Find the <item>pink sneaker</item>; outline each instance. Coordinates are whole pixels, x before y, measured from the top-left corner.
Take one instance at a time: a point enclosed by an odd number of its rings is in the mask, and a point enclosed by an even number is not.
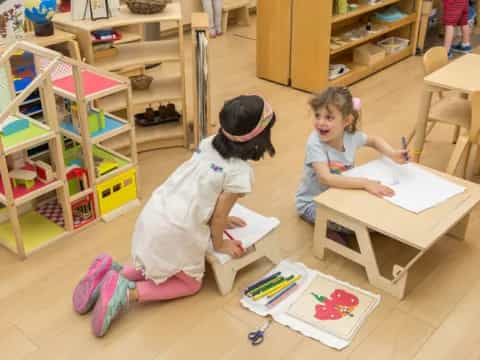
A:
[[[101,254],[94,259],[88,270],[86,275],[82,278],[75,288],[73,295],[73,305],[76,312],[80,314],[85,314],[92,308],[99,296],[100,285],[104,277],[111,268],[112,266],[112,257],[105,254]]]
[[[135,283],[128,280],[123,276],[112,270],[107,273],[101,286],[99,298],[95,306],[91,323],[94,335],[100,337],[104,336],[111,324],[122,308],[125,308],[128,304],[128,289],[135,288]]]

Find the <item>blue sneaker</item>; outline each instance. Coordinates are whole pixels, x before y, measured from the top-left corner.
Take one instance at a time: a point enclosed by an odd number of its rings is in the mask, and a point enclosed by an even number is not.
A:
[[[458,44],[452,46],[451,50],[455,52],[466,54],[467,53],[471,53],[472,51],[472,46],[470,45],[463,45],[462,43],[458,43]]]
[[[452,49],[451,48],[448,52],[448,59],[451,60],[452,60],[454,56],[453,53]]]

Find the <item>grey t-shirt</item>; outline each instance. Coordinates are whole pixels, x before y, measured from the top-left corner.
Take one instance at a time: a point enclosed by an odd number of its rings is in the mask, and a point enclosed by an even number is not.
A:
[[[328,163],[331,173],[340,174],[354,166],[355,155],[358,148],[365,145],[367,139],[367,135],[359,130],[354,133],[344,132],[344,136],[343,140],[344,146],[344,151],[339,151],[332,147],[321,141],[318,134],[315,130],[308,138],[306,146],[306,153],[304,163],[304,175],[296,194],[296,205],[297,209],[301,214],[312,203],[314,198],[322,192],[326,190],[327,186],[321,184],[318,180],[312,165],[313,162]]]

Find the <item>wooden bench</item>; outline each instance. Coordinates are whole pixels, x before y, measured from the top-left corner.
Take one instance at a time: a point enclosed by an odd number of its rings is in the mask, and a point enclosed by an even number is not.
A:
[[[219,291],[222,295],[227,295],[232,289],[237,272],[242,269],[263,257],[268,258],[272,263],[277,264],[282,260],[278,247],[278,243],[276,234],[276,230],[274,230],[250,247],[245,255],[237,259],[233,259],[222,265],[214,255],[207,253],[206,257],[212,268]]]
[[[238,22],[246,26],[248,26],[250,22],[249,19],[249,10],[250,0],[224,0],[222,11],[222,32],[226,33],[228,25],[229,15],[232,12],[234,12]]]

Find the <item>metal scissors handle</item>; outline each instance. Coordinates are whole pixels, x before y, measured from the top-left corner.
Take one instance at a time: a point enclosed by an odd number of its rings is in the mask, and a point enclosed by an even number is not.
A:
[[[264,334],[266,330],[269,326],[272,320],[273,319],[269,319],[259,330],[251,332],[248,334],[248,338],[251,342],[252,345],[258,345],[262,343],[264,339]]]

